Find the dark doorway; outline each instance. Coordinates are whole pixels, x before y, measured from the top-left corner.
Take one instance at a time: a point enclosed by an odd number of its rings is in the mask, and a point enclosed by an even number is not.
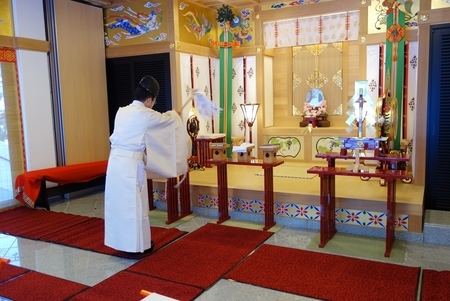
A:
[[[450,211],[450,106],[450,24],[442,24],[440,25],[431,26],[430,38],[429,65],[429,77],[427,129],[427,143],[425,193],[425,209],[430,209]]]
[[[119,107],[125,106],[131,103],[133,99],[134,92],[141,78],[146,75],[151,75],[160,83],[160,92],[157,99],[157,102],[153,109],[160,112],[164,112],[172,109],[170,71],[170,59],[168,53],[160,54],[107,59],[106,63],[107,73],[108,105],[110,130],[110,134],[113,132],[115,115]]]

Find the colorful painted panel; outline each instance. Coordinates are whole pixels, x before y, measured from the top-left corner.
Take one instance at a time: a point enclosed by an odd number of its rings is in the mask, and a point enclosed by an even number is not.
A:
[[[216,19],[216,11],[209,9],[184,1],[180,1],[178,7],[178,15],[179,33],[180,41],[207,47],[211,47],[211,41],[217,40],[217,29],[219,25]]]
[[[12,12],[11,1],[9,0],[3,0],[1,1],[0,2],[0,35],[9,36],[13,36],[13,29]]]
[[[316,146],[313,150],[313,159],[317,159],[315,157],[316,154],[321,153],[331,152],[335,152],[339,153],[342,143],[343,142],[335,137],[325,137],[313,136],[313,144]],[[319,159],[322,160],[324,159]]]
[[[289,157],[294,158],[298,158],[299,154],[300,154],[302,149],[302,145],[304,138],[302,137],[282,137],[276,136],[278,137],[272,137],[268,139],[268,143],[271,144],[279,144],[280,148],[277,152],[277,156],[284,158]]]
[[[167,39],[168,25],[168,21],[166,5],[165,1],[159,2],[141,1],[137,1],[129,4],[121,5],[109,8],[104,10],[105,45],[108,47],[135,45],[140,44],[145,44],[163,41]]]
[[[311,4],[315,4],[321,2],[325,2],[336,1],[334,0],[296,0],[292,1],[282,1],[264,4],[262,6],[262,11],[267,10],[280,9],[287,8],[296,7],[300,5]]]
[[[390,13],[390,6],[396,1],[392,0],[384,1],[386,0],[373,0],[368,8],[368,16],[367,29],[369,34],[384,32],[386,32],[387,13]],[[418,25],[417,20],[417,16],[420,6],[420,0],[399,0],[395,2],[399,4],[399,9],[404,12],[405,16],[405,26],[408,30],[408,28],[416,29]]]
[[[335,208],[335,220],[336,224],[342,224],[385,229],[387,224],[387,213],[374,211],[346,209],[347,208]],[[274,202],[274,212],[275,216],[280,217],[299,219],[306,220],[320,221],[320,206],[298,204],[294,203],[284,203]],[[228,199],[228,209],[233,212],[238,212],[258,214],[265,214],[264,202],[256,199],[247,200],[239,198]],[[198,198],[197,206],[201,208],[218,209],[218,205],[217,198],[207,195],[199,195]],[[398,231],[409,231],[409,215],[397,215],[395,218],[395,229]]]
[[[347,224],[366,227],[377,228],[386,228],[387,213],[374,211],[360,210],[356,210],[344,208],[335,208],[335,222],[338,224]],[[274,202],[274,216],[298,219],[320,221],[320,206],[291,203],[286,203]],[[264,201],[256,199],[247,200],[239,198],[228,199],[228,210],[235,212],[240,212],[258,214],[265,214]],[[210,195],[198,195],[197,206],[201,208],[206,208],[214,210],[218,210],[218,198]],[[396,230],[409,231],[409,215],[397,215],[395,218],[395,226]],[[166,202],[165,191],[153,190],[153,197],[154,202]]]
[[[244,9],[239,11],[235,11],[235,16],[234,20],[230,24],[230,29],[232,33],[234,41],[238,41],[241,46],[254,46],[255,44],[254,38],[255,30],[255,24],[253,16],[254,16],[252,9]]]

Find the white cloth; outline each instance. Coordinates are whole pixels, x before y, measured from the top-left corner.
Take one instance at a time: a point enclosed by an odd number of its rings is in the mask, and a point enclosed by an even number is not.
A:
[[[170,123],[160,123],[156,124],[152,127],[152,131],[146,131],[145,136],[147,155],[146,170],[148,179],[163,178],[174,178],[186,174],[189,168],[188,161],[191,154],[191,140],[187,132],[186,126],[182,122],[181,118],[176,118],[174,122]]]
[[[146,141],[146,133],[156,130],[162,125],[168,125],[181,122],[181,119],[176,112],[170,111],[162,114],[146,107],[139,101],[134,101],[130,105],[120,108],[116,114],[114,131],[110,138],[111,148],[107,169],[105,189],[105,245],[115,249],[127,252],[143,252],[151,247],[151,237],[150,228],[148,195],[144,159],[146,147],[151,147],[155,144],[165,144],[164,138],[150,143]],[[153,162],[152,156],[147,163]]]

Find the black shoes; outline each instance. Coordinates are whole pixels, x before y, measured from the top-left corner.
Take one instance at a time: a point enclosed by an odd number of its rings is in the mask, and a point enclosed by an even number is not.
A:
[[[151,247],[143,252],[144,254],[151,253],[152,253],[154,246],[154,241],[151,241]]]

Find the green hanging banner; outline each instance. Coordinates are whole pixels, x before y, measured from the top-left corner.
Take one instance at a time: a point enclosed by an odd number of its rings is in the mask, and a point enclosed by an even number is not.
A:
[[[219,120],[220,124],[218,132],[226,134],[226,143],[231,145],[232,141],[231,139],[232,125],[232,51],[233,39],[231,33],[226,26],[220,37],[220,48],[219,52],[220,70],[220,106],[223,110],[221,111]],[[227,157],[231,159],[232,149],[231,147],[227,149]]]
[[[395,6],[387,16],[386,45],[386,71],[385,76],[386,86],[385,91],[391,95],[393,103],[391,103],[391,129],[389,130],[391,138],[394,143],[393,148],[395,149],[399,149],[403,131],[403,101],[404,69],[405,43],[404,37],[405,29],[405,14],[396,7]]]

